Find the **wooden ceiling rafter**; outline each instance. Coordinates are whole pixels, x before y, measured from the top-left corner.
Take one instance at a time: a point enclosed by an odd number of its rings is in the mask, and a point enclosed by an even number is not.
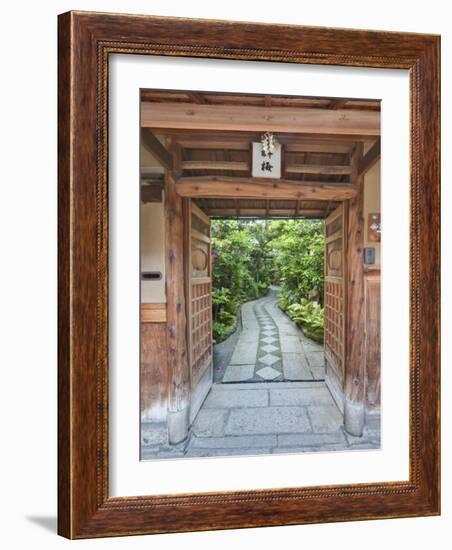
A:
[[[285,106],[296,107],[300,109],[314,107],[328,109],[336,109],[340,108],[351,110],[380,111],[380,101],[369,99],[316,97],[308,96],[290,96],[270,94],[246,94],[222,92],[166,90],[142,90],[142,102],[154,102],[179,103],[184,102],[189,105],[198,103],[198,98],[201,94],[205,101],[214,104],[251,106],[250,105]]]
[[[254,219],[265,218],[269,219],[274,218],[281,218],[294,219],[298,218],[309,219],[324,219],[324,210],[314,210],[300,211],[299,214],[295,215],[293,210],[283,209],[272,209],[268,212],[264,209],[256,209],[240,210],[240,216],[237,216],[236,209],[210,209],[206,211],[209,216],[210,217],[226,219],[236,219],[237,217],[244,218],[256,218]]]
[[[179,195],[186,197],[235,197],[239,196],[253,198],[280,198],[314,200],[345,200],[353,197],[356,193],[356,188],[353,184],[347,183],[300,181],[281,179],[249,178],[210,176],[200,177],[179,177],[176,182],[176,190]]]
[[[195,103],[200,105],[209,103],[205,95],[204,95],[200,92],[187,92],[187,96]]]
[[[203,209],[206,214],[212,217],[234,219],[246,217],[249,218],[287,218],[285,219],[295,218],[322,219],[326,217],[329,211],[335,208],[340,203],[336,201],[328,201],[326,210],[325,208],[325,201],[317,200],[304,200],[264,199],[208,198],[203,198],[194,198],[195,202]]]
[[[253,96],[250,105],[243,104],[244,98],[200,92],[176,92],[173,102],[164,106],[166,94],[160,91],[153,106],[149,93],[141,111],[156,114],[151,125],[142,129],[143,146],[168,170],[173,173],[179,195],[193,198],[208,215],[216,217],[295,218],[324,219],[340,201],[356,196],[356,179],[379,159],[379,102],[369,101],[360,103],[350,99],[326,98],[286,98],[267,95]],[[263,131],[273,131],[284,148],[282,179],[251,177],[252,143],[260,140]],[[148,167],[142,174],[142,182],[153,184],[142,186],[155,189],[145,191],[148,200],[157,200],[163,177],[158,168]],[[366,142],[376,142],[356,165],[356,152]],[[210,122],[206,118],[199,124],[199,114],[216,113]],[[180,124],[170,116],[183,112],[184,124]],[[260,119],[257,123],[249,120],[250,116]]]
[[[207,161],[200,161],[193,160],[189,161],[182,161],[182,170],[204,170],[209,171],[213,170],[224,171],[248,171],[249,167],[249,163],[245,161],[223,161],[219,160]]]
[[[335,134],[351,136],[365,136],[370,139],[378,137],[380,133],[380,116],[378,112],[372,111],[353,111],[312,108],[300,109],[284,107],[241,106],[233,105],[229,106],[206,104],[194,104],[189,106],[178,103],[168,103],[163,110],[160,104],[155,104],[151,102],[143,102],[141,110],[141,127],[161,130],[174,129],[182,130],[239,131],[305,133],[315,135]]]
[[[141,142],[144,147],[156,160],[162,164],[162,166],[169,170],[173,170],[173,158],[171,154],[168,150],[152,132],[145,128],[141,128]]]
[[[376,162],[380,159],[381,153],[381,142],[379,138],[361,159],[358,166],[358,176],[362,176],[373,167]]]

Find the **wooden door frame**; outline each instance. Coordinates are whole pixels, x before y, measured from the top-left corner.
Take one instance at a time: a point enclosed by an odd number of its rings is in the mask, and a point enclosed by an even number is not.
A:
[[[365,361],[364,347],[365,333],[365,317],[363,308],[358,305],[363,303],[364,289],[363,250],[363,192],[364,174],[358,175],[359,164],[363,157],[363,151],[362,144],[357,143],[352,160],[355,173],[356,192],[351,199],[348,193],[344,193],[341,200],[344,208],[344,229],[346,233],[344,274],[345,312],[344,336],[345,340],[345,355],[344,376],[341,387],[335,386],[333,382],[327,381],[328,386],[344,416],[344,424],[346,431],[353,435],[358,436],[362,435],[365,423],[365,393],[364,389]],[[189,293],[186,274],[184,278],[185,302]],[[184,257],[184,267],[188,269],[187,259]],[[191,199],[184,195],[183,200],[187,202]],[[188,211],[186,206],[183,211],[185,217]],[[352,331],[351,326],[357,326],[358,330]],[[190,426],[190,421],[187,421],[187,434]],[[193,198],[201,198],[196,192]],[[186,370],[190,370],[187,361]],[[182,222],[187,225],[187,219]],[[354,310],[350,304],[355,304]],[[349,271],[353,265],[353,272]],[[262,198],[258,196],[249,198]],[[175,187],[177,194],[177,183]],[[358,349],[355,342],[359,344]],[[318,196],[314,194],[319,201]]]

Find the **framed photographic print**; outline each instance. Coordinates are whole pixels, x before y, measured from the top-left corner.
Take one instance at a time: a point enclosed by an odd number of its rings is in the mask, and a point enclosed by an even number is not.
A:
[[[78,538],[431,515],[439,512],[439,36],[81,12],[68,12],[59,19],[59,534]]]

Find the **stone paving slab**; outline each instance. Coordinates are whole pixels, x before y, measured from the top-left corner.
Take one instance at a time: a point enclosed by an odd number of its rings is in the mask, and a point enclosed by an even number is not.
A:
[[[240,449],[261,447],[270,448],[277,446],[278,443],[276,434],[272,434],[268,435],[256,435],[217,437],[194,437],[191,443],[191,448],[227,449],[236,448]]]
[[[312,373],[309,367],[304,354],[300,353],[282,353],[283,371],[284,379],[289,380],[311,380],[314,378]]]
[[[189,438],[180,444],[172,446],[168,444],[157,423],[156,434],[150,434],[152,423],[146,423],[142,435],[141,456],[143,460],[226,456],[249,456],[267,454],[296,454],[310,452],[364,451],[380,448],[380,431],[367,429],[362,437],[353,437],[346,433],[343,427],[342,416],[334,404],[324,382],[251,382],[253,383],[214,384],[195,421]],[[143,437],[148,442],[144,445]]]
[[[230,362],[231,365],[241,365],[254,364],[256,360],[257,350],[257,341],[255,344],[251,343],[241,343],[240,339],[232,355]]]
[[[305,407],[267,407],[262,409],[232,409],[226,425],[224,433],[228,435],[253,434],[286,433],[305,432],[311,431],[311,427]]]
[[[280,335],[281,349],[283,353],[302,353],[303,349],[300,340],[298,336],[294,336]]]
[[[256,391],[264,389],[301,389],[312,388],[327,387],[323,381],[294,382],[282,381],[277,382],[273,382],[247,383],[223,384],[219,383],[214,385],[213,388],[219,392],[221,391],[234,392],[238,390],[243,390]]]
[[[310,367],[324,367],[325,363],[323,350],[322,352],[306,352],[307,359],[309,363]]]
[[[164,445],[168,443],[167,431],[165,423],[141,422],[141,441],[143,445],[148,446],[155,446]]]
[[[302,337],[301,340],[303,346],[307,352],[322,352],[323,354],[323,346],[307,338],[308,337]]]
[[[226,368],[225,373],[223,377],[223,382],[242,382],[250,379],[254,376],[255,365],[254,363],[250,365],[230,365]]]
[[[297,406],[320,405],[335,406],[333,399],[328,389],[324,386],[319,388],[301,389],[270,389],[270,406]]]
[[[287,447],[276,447],[271,450],[271,454],[291,454],[310,453],[333,452],[347,451],[351,450],[346,445],[342,444],[326,444],[321,446]]]
[[[205,458],[222,457],[245,456],[250,457],[260,455],[268,455],[272,453],[272,448],[265,448],[255,447],[247,448],[245,452],[243,448],[194,448],[192,447],[187,450],[183,458]]]
[[[335,405],[320,405],[318,406],[308,406],[307,408],[313,431],[318,433],[331,432],[335,432],[341,428],[343,424],[342,415]]]
[[[323,367],[311,367],[310,370],[314,380],[324,380],[326,375],[326,371],[325,366],[321,366]]]
[[[318,434],[314,433],[292,434],[283,434],[277,436],[277,445],[280,447],[290,447],[294,448],[313,447],[335,444],[339,444],[343,445],[347,443],[345,436],[342,430],[335,431],[337,432]]]
[[[243,345],[249,343],[256,343],[259,337],[259,331],[258,329],[254,330],[248,329],[250,330],[242,331],[242,332],[237,343],[238,344]]]
[[[205,409],[202,407],[197,416],[193,424],[192,431],[194,435],[207,437],[214,436],[222,436],[224,433],[225,424],[227,417],[229,414],[229,409]]]
[[[211,390],[202,407],[207,409],[214,408],[216,409],[221,408],[250,407],[263,407],[268,406],[268,391],[264,389],[259,389],[253,390],[245,389],[238,391],[228,392],[217,390],[216,386]]]

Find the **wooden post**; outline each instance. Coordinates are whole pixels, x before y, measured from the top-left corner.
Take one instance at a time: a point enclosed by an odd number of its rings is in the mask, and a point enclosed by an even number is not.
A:
[[[349,200],[348,221],[347,278],[346,282],[347,296],[347,330],[344,393],[344,423],[346,431],[353,435],[362,436],[365,420],[365,339],[364,276],[363,260],[364,228],[363,208],[364,196],[364,186],[363,177],[358,175],[359,163],[362,157],[363,149],[362,143],[358,143],[355,148],[352,159],[352,180],[357,186],[357,195]]]
[[[182,199],[176,192],[174,173],[165,172],[165,190],[164,203],[165,225],[166,279],[167,311],[167,329],[169,384],[168,409],[168,435],[170,444],[176,444],[187,438],[189,426],[190,398],[189,373],[186,333],[186,317],[184,275],[183,240],[183,208]]]

